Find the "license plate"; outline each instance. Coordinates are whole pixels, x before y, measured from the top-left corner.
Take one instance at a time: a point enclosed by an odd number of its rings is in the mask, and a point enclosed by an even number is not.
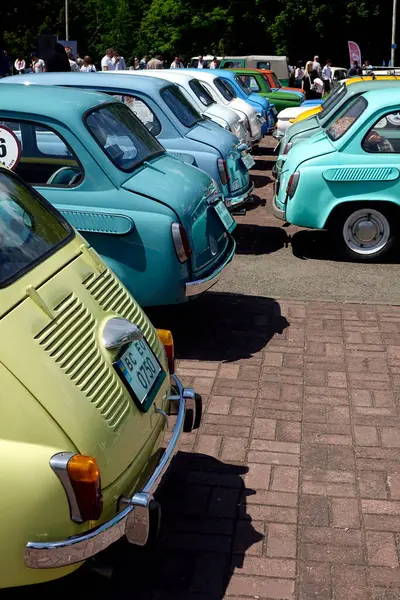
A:
[[[249,170],[255,165],[255,161],[251,155],[246,153],[245,155],[242,155],[241,159],[246,168]]]
[[[240,181],[236,179],[235,181],[231,182],[231,184],[230,186],[232,191],[234,191],[238,190],[241,186],[241,185]]]
[[[220,202],[214,207],[218,215],[226,229],[230,234],[236,226],[236,223],[223,202]]]
[[[133,397],[142,409],[147,410],[146,402],[151,399],[151,392],[159,379],[160,373],[164,373],[157,359],[146,341],[142,339],[131,343],[116,362],[115,365],[116,369],[124,380]]]
[[[275,117],[277,117],[278,113],[276,108],[275,107],[271,107],[271,110]]]

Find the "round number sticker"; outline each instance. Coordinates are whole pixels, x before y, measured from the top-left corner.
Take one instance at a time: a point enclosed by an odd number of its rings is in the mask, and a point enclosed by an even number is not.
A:
[[[21,154],[21,145],[15,133],[6,126],[0,125],[0,165],[2,165],[9,169],[14,170],[17,166],[19,162]]]

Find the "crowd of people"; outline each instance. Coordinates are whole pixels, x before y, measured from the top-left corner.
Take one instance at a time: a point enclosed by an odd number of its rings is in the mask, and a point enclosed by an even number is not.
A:
[[[0,78],[14,74],[36,73],[56,71],[89,72],[96,72],[97,70],[90,56],[85,55],[82,59],[78,53],[75,57],[70,48],[64,46],[60,43],[56,43],[52,54],[45,60],[39,57],[35,52],[30,55],[27,61],[22,54],[18,54],[16,60],[12,61],[5,50],[0,50]],[[102,58],[99,66],[102,71],[123,70],[162,69],[167,68],[176,69],[190,67],[216,69],[220,66],[216,56],[209,64],[201,54],[194,65],[190,63],[186,64],[180,56],[176,55],[170,65],[161,55],[155,55],[151,57],[145,56],[141,59],[133,56],[128,66],[123,56],[113,48],[108,48]]]
[[[296,67],[290,67],[291,79],[291,86],[303,89],[305,93],[306,99],[310,100],[315,99],[320,99],[323,94],[329,93],[331,89],[332,67],[332,63],[331,59],[327,59],[324,66],[322,67],[317,54],[313,59],[306,62],[305,67],[303,61],[299,61]],[[372,67],[367,59],[361,67],[356,59],[347,73],[348,77],[362,75],[364,71],[371,71]]]

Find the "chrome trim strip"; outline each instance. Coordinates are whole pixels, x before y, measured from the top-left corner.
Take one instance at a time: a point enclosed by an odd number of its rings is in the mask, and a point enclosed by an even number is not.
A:
[[[216,284],[219,280],[228,270],[231,266],[231,263],[234,256],[236,247],[236,243],[234,243],[232,249],[227,258],[222,265],[215,270],[210,276],[198,280],[187,282],[185,292],[185,297],[190,297],[199,295],[206,291]]]
[[[67,471],[68,461],[77,453],[57,453],[51,457],[49,462],[50,466],[59,479],[65,491],[69,503],[71,520],[79,524],[83,523],[83,521],[77,501],[76,496]]]
[[[179,404],[178,414],[171,438],[161,459],[153,473],[141,491],[136,492],[131,499],[123,499],[128,502],[125,508],[108,521],[96,528],[83,534],[77,535],[61,541],[49,542],[28,542],[24,552],[25,565],[31,568],[43,569],[61,567],[81,562],[95,555],[125,535],[131,543],[144,544],[147,540],[149,529],[149,508],[153,499],[153,495],[167,470],[179,446],[179,440],[184,426],[186,410],[186,396],[191,398],[195,394],[192,390],[183,388],[182,384],[176,376],[172,375],[176,387],[178,392]]]

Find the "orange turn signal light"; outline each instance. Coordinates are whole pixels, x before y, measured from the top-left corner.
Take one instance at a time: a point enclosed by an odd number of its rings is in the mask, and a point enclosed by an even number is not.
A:
[[[159,338],[163,345],[167,356],[169,371],[173,375],[175,368],[175,362],[174,343],[173,336],[170,330],[158,329],[157,331]]]
[[[67,470],[75,495],[80,514],[83,522],[90,520],[96,520],[100,518],[102,511],[102,495],[101,488],[100,471],[95,458],[78,454],[76,454],[68,460]]]

